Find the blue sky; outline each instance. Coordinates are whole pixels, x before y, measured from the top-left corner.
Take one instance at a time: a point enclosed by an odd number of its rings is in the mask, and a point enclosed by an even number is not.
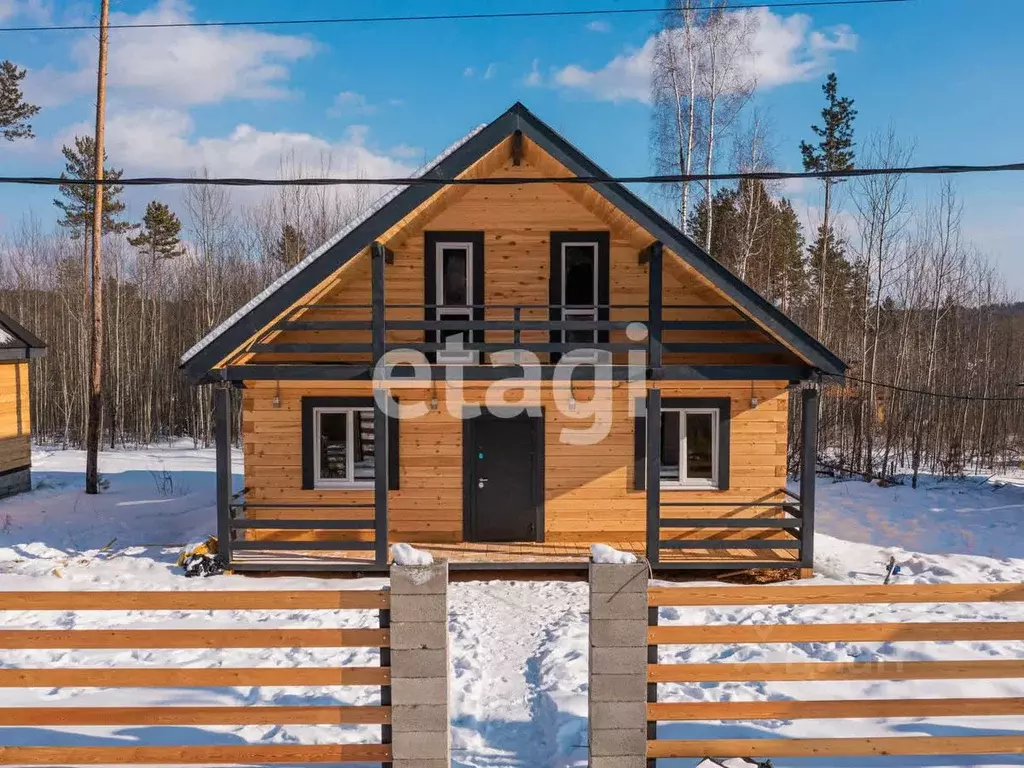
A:
[[[274,176],[284,152],[313,165],[329,152],[335,174],[357,171],[367,176],[404,174],[519,99],[612,173],[634,174],[649,171],[645,44],[656,27],[656,14],[600,17],[291,27],[112,31],[107,153],[129,175],[151,173],[184,174],[206,166],[215,174]],[[821,110],[820,82],[830,69],[838,73],[842,92],[856,99],[858,138],[891,123],[900,135],[916,142],[918,163],[986,163],[1024,160],[1020,137],[1024,114],[1020,82],[1024,59],[1018,33],[1024,25],[1024,1],[1010,0],[917,0],[904,4],[759,11],[757,105],[771,116],[779,167],[799,170],[798,145]],[[30,69],[28,96],[42,105],[35,142],[0,146],[2,172],[55,175],[61,169],[60,146],[76,133],[89,133],[93,107],[95,40],[88,32],[0,33],[0,55]],[[445,0],[351,0],[347,2],[234,0],[112,0],[116,21],[171,21],[516,10],[656,6],[661,0],[522,0],[515,4]],[[1013,289],[1024,289],[1024,253],[1020,245],[1024,214],[1024,175],[959,177],[966,236],[999,264]],[[0,26],[93,20],[96,3],[0,0]],[[0,188],[0,232],[8,231],[31,210],[48,225],[54,220],[53,190]],[[818,203],[814,184],[787,188],[810,220]],[[914,180],[914,197],[923,202],[936,189],[936,179]],[[139,216],[150,191],[130,196],[134,217]],[[166,189],[154,194],[174,204],[179,193]]]

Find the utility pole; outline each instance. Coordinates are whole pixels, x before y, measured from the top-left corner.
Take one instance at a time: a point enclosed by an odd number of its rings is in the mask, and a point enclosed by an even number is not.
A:
[[[102,357],[103,335],[102,272],[101,249],[103,214],[104,186],[98,182],[95,187],[93,215],[91,289],[91,308],[92,326],[91,331],[88,417],[86,441],[86,494],[95,494],[99,492],[98,456],[102,419]],[[109,16],[109,0],[100,0],[101,6],[98,59],[94,170],[97,181],[102,182],[104,173],[104,145],[105,89]]]

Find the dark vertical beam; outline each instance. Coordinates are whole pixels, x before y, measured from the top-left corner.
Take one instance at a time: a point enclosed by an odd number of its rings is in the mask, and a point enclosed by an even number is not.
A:
[[[657,665],[659,661],[658,645],[648,644],[647,661],[649,665]],[[647,703],[658,703],[658,683],[647,683]],[[658,737],[658,730],[657,721],[647,720],[647,741],[656,741]],[[659,619],[659,607],[648,607],[648,627],[658,627]],[[647,768],[657,768],[657,758],[648,758],[646,762]]]
[[[652,566],[658,566],[660,551],[660,494],[661,452],[661,392],[657,389],[650,389],[647,394],[646,409],[646,515],[647,557]]]
[[[814,555],[815,487],[819,408],[819,394],[817,389],[807,388],[802,390],[801,444],[800,501],[802,518],[801,529],[801,547],[800,556],[802,569],[813,569]]]
[[[216,483],[218,551],[226,566],[230,564],[231,544],[230,511],[232,489],[231,446],[231,388],[229,384],[224,383],[214,386],[214,432],[216,451]]]
[[[374,493],[375,523],[375,564],[386,565],[388,561],[388,515],[389,469],[390,465],[388,415],[383,408],[384,400],[375,398],[374,421]],[[372,344],[373,365],[376,366],[385,353],[385,267],[386,249],[376,241],[371,248],[371,272]],[[383,383],[373,382],[375,386]]]
[[[648,266],[649,272],[649,296],[648,345],[649,366],[653,369],[660,369],[662,365],[662,318],[663,296],[663,246],[661,242],[654,242],[649,248]]]
[[[380,686],[380,706],[387,707],[392,707],[392,697],[391,684]],[[390,668],[392,664],[390,645],[379,647],[380,658],[379,666]],[[381,743],[388,745],[393,744],[393,730],[391,724],[381,724]],[[384,629],[390,629],[391,623],[391,610],[379,610],[379,628]],[[383,762],[380,768],[392,768],[393,763]]]

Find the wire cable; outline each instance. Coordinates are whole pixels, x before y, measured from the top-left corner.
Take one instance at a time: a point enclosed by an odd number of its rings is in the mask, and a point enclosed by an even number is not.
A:
[[[164,186],[168,185],[256,187],[261,186],[311,186],[318,187],[341,186],[494,186],[548,184],[573,184],[596,185],[613,183],[626,184],[660,184],[714,181],[807,179],[839,179],[885,175],[921,175],[983,173],[1024,171],[1024,162],[991,165],[942,165],[893,168],[855,168],[846,170],[798,172],[763,171],[708,174],[680,174],[629,176],[488,177],[482,178],[460,178],[425,176],[418,177],[356,178],[317,177],[270,179],[239,177],[141,177],[92,179],[34,176],[0,176],[0,184],[47,186],[95,186],[99,184],[110,186]]]
[[[949,399],[976,402],[1024,402],[1024,397],[1004,397],[980,396],[942,393],[905,387],[886,383],[872,381],[847,374],[824,374],[829,377],[840,380],[846,379],[895,391],[944,399]]]
[[[301,19],[258,19],[229,21],[125,23],[108,25],[110,30],[195,28],[200,27],[279,26],[365,24],[397,22],[424,22],[433,21],[544,18],[663,13],[666,9],[662,7],[584,9],[545,11],[517,11],[485,13],[438,14],[397,16],[315,18]],[[916,0],[795,0],[791,2],[772,2],[744,3],[727,6],[730,10],[769,8],[795,8],[870,5],[890,5],[910,3]],[[0,33],[9,32],[92,31],[99,29],[98,25],[84,24],[66,25],[0,27]],[[715,10],[715,5],[694,6],[692,10]]]

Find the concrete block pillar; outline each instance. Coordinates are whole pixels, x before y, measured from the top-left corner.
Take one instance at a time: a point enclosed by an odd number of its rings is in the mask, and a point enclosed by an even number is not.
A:
[[[447,626],[448,608],[448,564],[444,561],[425,566],[390,566],[391,588],[390,622],[391,640],[391,668],[392,744],[394,768],[449,768],[451,749],[449,713],[449,650]]]
[[[589,768],[645,768],[647,739],[648,589],[649,567],[647,561],[633,564],[590,564],[589,723]]]

